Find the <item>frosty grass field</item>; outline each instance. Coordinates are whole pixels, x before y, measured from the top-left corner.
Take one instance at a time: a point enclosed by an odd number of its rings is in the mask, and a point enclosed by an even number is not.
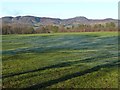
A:
[[[35,34],[13,35],[2,35],[2,67],[3,71],[2,76],[3,88],[38,88],[36,89],[45,88],[117,88],[119,84],[118,83],[118,66],[119,62],[118,57],[118,33],[116,32],[82,32],[80,33],[66,33],[44,34]]]

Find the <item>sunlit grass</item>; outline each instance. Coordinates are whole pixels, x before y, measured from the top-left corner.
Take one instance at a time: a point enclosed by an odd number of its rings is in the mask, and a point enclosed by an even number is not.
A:
[[[3,64],[3,87],[10,88],[28,88],[30,87],[39,89],[42,88],[117,88],[118,86],[118,53],[118,33],[116,32],[87,32],[83,33],[64,33],[42,34],[35,34],[13,35],[4,35],[2,36],[3,40],[3,54],[2,58]]]

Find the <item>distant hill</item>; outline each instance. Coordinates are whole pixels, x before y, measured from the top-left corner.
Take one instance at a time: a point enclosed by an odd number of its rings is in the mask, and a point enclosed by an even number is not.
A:
[[[67,19],[52,18],[46,17],[42,17],[28,16],[24,16],[10,17],[7,16],[5,17],[0,18],[0,21],[1,19],[3,23],[27,23],[27,24],[39,26],[40,25],[68,25],[83,24],[96,24],[101,23],[101,24],[109,22],[114,22],[116,24],[119,22],[117,21],[119,20],[110,18],[104,19],[89,19],[85,17],[81,16]]]

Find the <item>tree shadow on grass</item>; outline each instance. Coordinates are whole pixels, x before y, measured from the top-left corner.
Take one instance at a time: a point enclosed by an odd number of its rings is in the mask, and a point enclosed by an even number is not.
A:
[[[69,66],[80,63],[86,63],[98,61],[100,60],[104,58],[110,58],[114,56],[110,55],[109,57],[106,55],[103,56],[98,56],[86,58],[82,60],[80,60],[65,62],[56,64],[44,67],[33,70],[30,70],[22,72],[16,73],[5,75],[2,76],[2,78],[14,77],[12,76],[14,76],[23,74],[36,72],[48,69],[56,68],[60,68]],[[99,60],[98,60],[98,59],[99,59]]]
[[[79,72],[78,72],[68,75],[62,77],[54,80],[49,80],[51,81],[44,82],[40,84],[38,84],[25,88],[26,89],[36,88],[37,89],[45,88],[49,86],[53,85],[57,83],[65,81],[69,79],[70,79],[84,75],[90,73],[100,70],[102,68],[107,68],[114,67],[118,65],[120,65],[119,62],[120,61],[116,61],[111,63],[110,63],[96,66],[92,68]]]
[[[46,53],[62,50],[78,50],[91,49],[95,49],[102,48],[107,45],[116,45],[117,43],[117,36],[115,37],[116,36],[112,37],[105,37],[99,38],[100,40],[94,42],[94,41],[87,40],[91,37],[85,36],[81,37],[80,39],[80,37],[76,38],[78,37],[74,38],[74,37],[70,39],[70,37],[68,38],[64,38],[64,39],[59,41],[59,40],[56,39],[56,40],[59,44],[56,45],[54,41],[47,39],[50,41],[44,41],[43,39],[43,42],[40,42],[44,45],[42,46],[38,45],[38,47],[34,47],[33,45],[33,47],[23,48],[19,48],[14,50],[10,50],[2,51],[2,54],[6,54],[4,55],[8,54],[12,55],[24,53],[32,53],[30,52],[35,53]],[[67,42],[69,41],[69,43],[65,43]],[[93,37],[92,37],[93,39],[95,38]],[[34,41],[31,42],[34,43]],[[52,45],[50,44],[51,42],[52,44]],[[38,41],[37,43],[39,43]]]

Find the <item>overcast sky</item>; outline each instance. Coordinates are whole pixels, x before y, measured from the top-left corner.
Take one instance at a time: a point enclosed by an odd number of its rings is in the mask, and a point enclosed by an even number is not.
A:
[[[7,16],[20,16],[29,15],[41,17],[49,17],[65,19],[66,18],[70,18],[78,16],[84,16],[91,19],[97,19],[112,18],[117,19],[118,17],[118,1],[120,0],[2,0],[0,4],[0,17]]]

